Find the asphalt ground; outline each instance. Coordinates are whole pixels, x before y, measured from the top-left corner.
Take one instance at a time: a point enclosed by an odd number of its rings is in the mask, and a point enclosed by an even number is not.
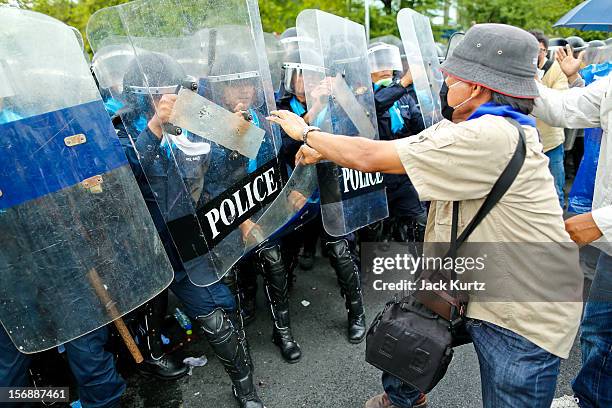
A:
[[[316,407],[321,408],[361,408],[367,399],[381,392],[380,371],[365,362],[365,342],[354,346],[346,340],[346,315],[334,273],[326,258],[317,257],[315,267],[309,271],[297,270],[297,280],[291,295],[291,310],[295,337],[302,347],[303,357],[297,364],[289,364],[283,361],[277,349],[271,342],[271,321],[260,289],[258,296],[258,313],[256,319],[246,329],[255,365],[255,382],[260,396],[268,408]],[[194,368],[192,375],[176,381],[165,382],[132,374],[127,377],[128,387],[123,403],[124,407],[194,407],[227,408],[237,407],[232,395],[230,381],[205,340],[199,340],[182,351],[193,356],[207,355],[209,362],[203,367]],[[452,408],[482,407],[480,392],[480,378],[477,357],[471,344],[455,349],[455,356],[445,377],[431,393],[429,407]],[[557,390],[557,396],[571,393],[570,383],[580,366],[580,352],[577,342],[569,359],[562,363]],[[372,277],[364,276],[364,294],[369,322],[393,294],[374,291],[371,286]]]

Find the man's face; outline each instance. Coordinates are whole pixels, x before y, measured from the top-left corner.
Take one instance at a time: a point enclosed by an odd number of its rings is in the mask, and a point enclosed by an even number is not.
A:
[[[545,63],[547,58],[546,58],[548,50],[544,44],[540,42],[539,45],[538,64],[539,67],[541,68],[544,64]]]

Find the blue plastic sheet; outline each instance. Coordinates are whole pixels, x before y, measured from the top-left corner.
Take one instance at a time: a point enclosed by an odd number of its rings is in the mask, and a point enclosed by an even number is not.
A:
[[[594,128],[592,129],[585,129],[584,142],[584,154],[575,179],[569,195],[568,211],[580,214],[590,212],[592,208],[593,194],[598,161],[602,136],[603,132],[601,128]]]

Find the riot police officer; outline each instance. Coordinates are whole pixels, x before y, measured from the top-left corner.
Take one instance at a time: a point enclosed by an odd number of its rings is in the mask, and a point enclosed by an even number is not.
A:
[[[380,140],[394,140],[410,136],[418,133],[424,129],[422,117],[416,103],[407,91],[413,81],[410,73],[401,74],[403,68],[399,48],[382,42],[372,43],[368,51],[368,56],[374,91],[374,96]],[[384,182],[386,189],[390,213],[390,218],[384,221],[386,233],[392,240],[404,242],[423,242],[427,218],[426,211],[419,198],[415,189],[407,175],[400,175],[384,174]]]
[[[354,234],[340,237],[332,237],[322,229],[322,240],[331,265],[335,271],[348,314],[348,340],[352,343],[360,343],[365,337],[365,314],[357,258],[355,252],[355,239]],[[296,49],[288,52],[283,66],[284,70],[284,94],[277,102],[278,108],[291,111],[305,118],[308,123],[315,123],[318,116],[325,114],[325,110],[320,106],[312,106],[308,110],[304,88],[303,70],[308,68],[301,66],[300,53]],[[283,130],[283,155],[289,163],[294,163],[297,152],[301,144],[291,140]],[[323,83],[314,91],[313,100],[329,97],[329,91],[328,84]]]
[[[155,87],[162,90],[185,81],[186,76],[181,66],[166,54],[148,53],[139,57],[130,66],[124,77],[123,90],[126,107],[118,112],[124,126],[118,125],[118,133],[151,214],[175,271],[175,278],[170,288],[184,304],[186,314],[199,323],[204,334],[232,381],[234,394],[241,407],[248,408],[264,407],[253,384],[253,367],[248,346],[232,293],[227,285],[221,281],[205,287],[197,286],[189,279],[189,268],[205,268],[209,266],[205,261],[182,263],[164,220],[172,215],[172,211],[181,211],[181,203],[192,203],[193,198],[206,197],[202,190],[215,187],[204,181],[206,171],[212,160],[219,160],[225,153],[203,145],[199,155],[197,146],[192,154],[185,153],[164,138],[163,126],[167,124],[176,99],[175,94],[161,94],[152,100],[137,91],[145,87],[149,90]],[[188,186],[188,190],[184,189],[182,183]]]

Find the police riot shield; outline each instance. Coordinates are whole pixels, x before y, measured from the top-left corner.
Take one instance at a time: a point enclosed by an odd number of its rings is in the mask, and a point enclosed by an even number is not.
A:
[[[123,96],[123,77],[129,66],[132,62],[134,54],[130,45],[124,44],[110,45],[101,48],[94,56],[92,60],[91,69],[96,81],[107,111],[110,116],[114,116],[125,104]]]
[[[585,51],[583,59],[586,65],[601,64],[609,62],[612,62],[612,45],[603,45],[605,46],[593,47],[588,47]]]
[[[148,200],[153,201],[165,223],[168,241],[172,243],[177,260],[195,285],[206,286],[216,282],[245,254],[246,242],[265,240],[263,232],[274,228],[257,226],[256,221],[283,189],[286,171],[276,158],[281,145],[279,130],[265,119],[275,106],[262,29],[256,0],[233,1],[217,0],[190,0],[178,3],[170,0],[133,1],[101,10],[91,17],[87,29],[88,38],[95,52],[112,42],[126,38],[124,45],[131,45],[134,60],[124,74],[122,97],[127,103],[119,113],[132,149],[127,149],[144,177],[142,182],[150,191]],[[188,72],[179,60],[200,61],[201,69]],[[197,37],[193,47],[174,46],[188,43]]]
[[[19,350],[25,353],[39,352],[69,341],[109,323],[154,297],[170,284],[173,277],[172,268],[99,94],[74,33],[67,25],[43,15],[14,8],[0,7],[0,153],[2,157],[0,164],[0,278],[0,321]]]
[[[264,38],[269,65],[273,89],[276,94],[280,91],[282,77],[282,68],[284,53],[283,47],[279,39],[274,34],[268,33],[264,33]]]
[[[332,133],[378,139],[377,122],[367,54],[367,46],[364,27],[347,19],[317,10],[304,10],[297,17],[297,33],[299,38],[309,38],[313,41],[299,41],[301,63],[311,68],[303,71],[304,86],[308,108],[313,118],[310,123]],[[381,174],[367,174],[351,169],[340,167],[330,162],[324,162],[317,165],[323,224],[327,233],[333,236],[342,236],[382,219],[388,216],[387,201]]]
[[[398,12],[397,21],[412,76],[415,90],[425,126],[428,127],[442,120],[441,105],[439,94],[444,80],[440,67],[437,49],[434,39],[429,19],[425,16],[407,8]]]
[[[446,54],[444,59],[446,59],[451,56],[454,50],[457,46],[463,39],[465,37],[465,33],[463,32],[456,32],[451,35],[451,36],[448,43],[446,51]]]

